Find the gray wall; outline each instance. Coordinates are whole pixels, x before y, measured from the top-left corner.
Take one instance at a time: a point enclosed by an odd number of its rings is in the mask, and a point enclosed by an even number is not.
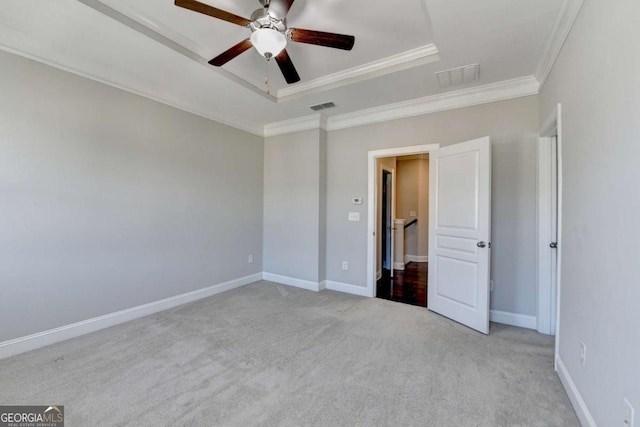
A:
[[[416,212],[416,219],[419,208],[419,166],[422,161],[414,159],[404,161],[402,157],[398,157],[396,165],[396,217],[404,219],[408,222],[415,218],[410,217],[410,211]],[[404,254],[418,256],[418,223],[404,230]]]
[[[110,87],[0,51],[0,95],[0,237],[0,342],[209,286],[262,271],[262,219],[263,139]],[[255,263],[248,264],[247,255],[254,254]]]
[[[398,157],[397,162],[396,195],[397,193],[396,217],[410,221],[417,218],[417,223],[405,229],[405,255],[420,256],[428,256],[428,231],[429,218],[428,214],[429,188],[429,160]],[[415,211],[415,217],[410,216],[411,211]]]
[[[492,275],[495,282],[491,308],[535,316],[536,306],[536,208],[536,147],[539,124],[538,97],[523,98],[365,126],[330,132],[328,140],[327,180],[327,279],[366,287],[367,202],[367,151],[376,149],[434,143],[447,145],[489,135],[493,142],[492,223]],[[347,222],[347,213],[351,210],[360,210],[363,220],[359,222]],[[351,204],[352,197],[364,197],[366,202],[359,207]],[[341,260],[349,261],[349,271],[341,270]]]
[[[327,143],[328,135],[326,131],[320,129],[319,134],[319,214],[319,249],[318,253],[319,261],[318,267],[319,271],[318,276],[318,281],[321,282],[326,279],[326,221],[327,207],[326,203],[327,197]]]
[[[428,159],[424,159],[420,161],[419,173],[418,198],[418,222],[417,226],[418,234],[418,256],[428,256],[429,222],[429,164],[430,164]]]
[[[563,116],[563,180],[562,287],[560,319],[560,355],[598,426],[622,426],[623,400],[625,396],[636,408],[636,427],[640,421],[640,266],[639,258],[640,218],[640,92],[640,2],[633,0],[610,2],[586,0],[582,10],[554,68],[541,93],[541,117],[546,118],[554,111],[557,102],[562,102]],[[578,359],[581,339],[587,346],[587,359],[584,367]]]
[[[324,256],[320,256],[320,250],[325,248],[324,232],[324,220],[326,201],[326,187],[325,182],[326,166],[324,162],[326,155],[326,133],[318,129],[265,138],[264,158],[264,272],[315,282],[324,281]]]

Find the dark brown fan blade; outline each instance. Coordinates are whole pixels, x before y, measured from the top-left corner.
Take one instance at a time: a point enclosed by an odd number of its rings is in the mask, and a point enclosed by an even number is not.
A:
[[[285,18],[292,5],[295,0],[271,0],[269,6],[268,11],[271,16],[277,19],[281,20]]]
[[[251,23],[249,20],[236,15],[203,3],[193,0],[175,0],[175,5],[187,9],[236,24],[242,26],[247,26]]]
[[[221,54],[209,61],[209,64],[216,66],[221,66],[233,59],[253,46],[249,38],[240,42]]]
[[[289,33],[290,39],[295,42],[311,44],[346,50],[352,50],[355,40],[354,36],[331,33],[304,29],[290,28]]]
[[[290,84],[300,81],[300,78],[286,50],[285,49],[275,57],[277,63],[287,83]]]

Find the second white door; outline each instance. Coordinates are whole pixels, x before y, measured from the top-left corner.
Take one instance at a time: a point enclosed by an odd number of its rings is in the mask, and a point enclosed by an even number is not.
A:
[[[486,334],[489,332],[490,279],[490,243],[491,147],[490,138],[486,137],[441,148],[430,153],[430,189],[428,299],[428,309]]]

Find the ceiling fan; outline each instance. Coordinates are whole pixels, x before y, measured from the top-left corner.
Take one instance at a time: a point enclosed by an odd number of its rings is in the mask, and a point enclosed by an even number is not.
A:
[[[355,36],[287,27],[286,16],[294,1],[295,0],[258,0],[263,7],[253,11],[250,20],[203,3],[193,0],[175,0],[175,5],[184,8],[245,27],[251,29],[251,36],[235,45],[208,62],[217,67],[225,64],[253,46],[263,56],[268,60],[274,57],[287,83],[290,84],[298,82],[300,78],[285,48],[288,40],[295,42],[311,44],[346,50],[351,50],[355,41]]]

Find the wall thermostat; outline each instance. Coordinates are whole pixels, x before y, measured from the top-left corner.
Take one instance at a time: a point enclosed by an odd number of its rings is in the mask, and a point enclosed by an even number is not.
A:
[[[362,205],[363,203],[363,199],[358,197],[359,198],[354,198],[352,199],[352,203],[355,205]]]

